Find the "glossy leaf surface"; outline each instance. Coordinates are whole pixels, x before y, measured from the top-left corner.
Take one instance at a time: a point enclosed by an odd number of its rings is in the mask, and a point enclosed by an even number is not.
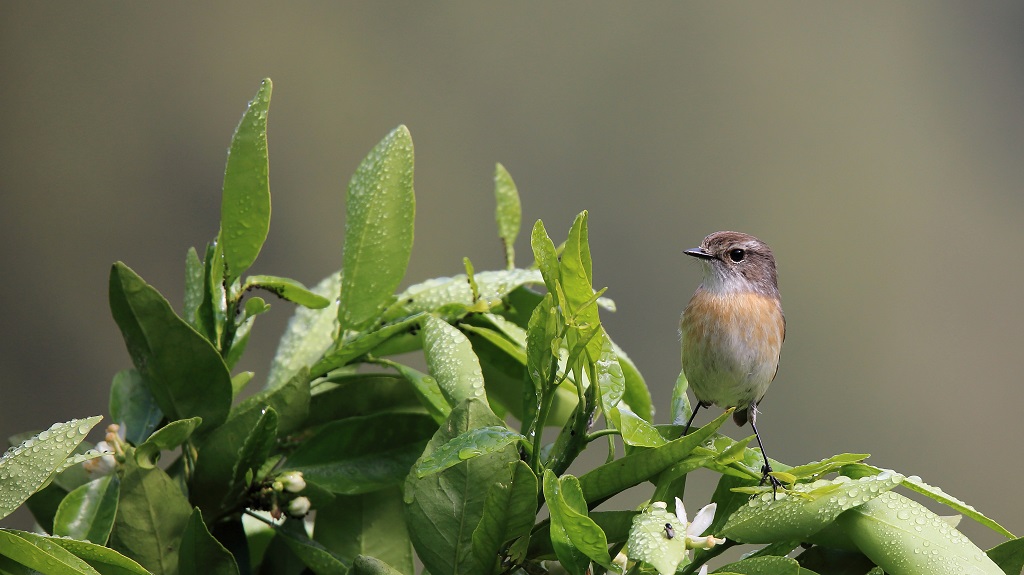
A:
[[[83,485],[70,492],[61,503],[54,518],[53,534],[58,536],[69,537],[102,545],[106,543],[114,524],[120,491],[120,479],[115,475],[107,475]]]
[[[345,238],[339,317],[343,329],[362,329],[378,315],[403,278],[411,254],[415,211],[413,180],[414,151],[411,136],[406,126],[399,126],[384,138],[359,165],[349,184],[346,199]]]
[[[65,463],[93,427],[101,420],[101,415],[84,419],[78,419],[52,425],[49,429],[38,434],[7,450],[0,459],[0,518],[6,517],[34,493],[45,485],[53,475],[65,467]]]
[[[483,517],[489,486],[501,481],[507,481],[510,476],[509,464],[520,459],[517,451],[510,445],[498,451],[464,461],[439,473],[420,478],[410,475],[406,481],[404,491],[406,514],[411,536],[419,558],[431,573],[477,574],[486,571],[473,550],[473,534]],[[482,399],[471,399],[454,408],[448,420],[433,436],[423,453],[423,457],[431,457],[441,447],[459,435],[472,429],[503,425]]]
[[[417,413],[383,413],[368,416],[349,418],[326,425],[299,447],[287,460],[284,469],[301,471],[307,480],[337,494],[356,494],[369,492],[399,484],[403,481],[437,425],[428,415]]]
[[[174,313],[166,299],[123,263],[115,263],[110,271],[110,303],[112,313],[123,335],[129,353],[136,368],[142,375],[163,413],[173,420],[202,417],[201,433],[217,427],[226,419],[232,399],[232,389],[230,375],[220,355],[210,342]]]
[[[225,172],[221,205],[220,242],[223,251],[228,285],[250,267],[258,255],[268,234],[271,208],[267,138],[267,119],[273,83],[265,78],[237,127],[231,142]]]

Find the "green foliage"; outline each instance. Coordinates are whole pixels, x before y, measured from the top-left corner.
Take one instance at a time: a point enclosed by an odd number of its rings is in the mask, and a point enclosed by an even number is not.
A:
[[[310,289],[292,279],[250,274],[269,232],[270,212],[267,123],[272,84],[266,79],[245,113],[230,143],[223,188],[220,230],[205,248],[186,251],[184,303],[180,312],[126,264],[116,262],[110,271],[109,304],[134,366],[115,375],[108,404],[114,424],[96,451],[81,443],[100,417],[75,420],[15,438],[0,462],[0,518],[25,503],[47,535],[0,529],[0,574],[355,573],[412,575],[418,560],[432,574],[546,573],[555,566],[570,573],[695,573],[731,545],[758,545],[746,559],[719,567],[721,573],[1019,573],[1024,560],[1023,541],[964,502],[914,477],[864,464],[865,454],[843,454],[793,467],[773,461],[779,492],[760,485],[760,452],[719,433],[728,412],[682,438],[680,425],[691,413],[684,376],[675,383],[666,425],[655,425],[651,395],[639,370],[603,326],[601,314],[615,307],[595,286],[587,211],[576,216],[559,248],[538,220],[529,235],[533,264],[516,268],[514,243],[522,230],[519,193],[508,171],[498,163],[494,180],[496,231],[506,268],[480,271],[464,258],[465,274],[417,281],[396,294],[411,256],[415,210],[412,137],[403,125],[388,134],[358,167],[346,191],[345,242],[338,268]],[[270,295],[297,307],[266,374],[235,371],[258,316],[271,312]],[[1009,538],[985,554],[951,525],[895,489],[923,495]],[[686,477],[700,470],[721,476],[711,502],[691,518],[682,507]],[[650,482],[648,501],[636,509],[595,509],[613,496]],[[605,464],[581,470],[577,457],[586,449],[601,450]],[[795,558],[785,557],[801,545],[807,548]],[[262,388],[242,394],[255,381]]]

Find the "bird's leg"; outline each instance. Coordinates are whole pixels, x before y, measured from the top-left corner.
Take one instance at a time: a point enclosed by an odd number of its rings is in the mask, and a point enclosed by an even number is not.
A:
[[[701,407],[708,407],[702,402],[698,401],[692,411],[691,415],[686,424],[683,431],[681,437],[686,436],[693,420]]]
[[[759,434],[756,427],[756,404],[750,406],[750,423],[753,430],[763,457],[764,464],[761,469],[762,473],[760,484],[764,484],[767,480],[772,485],[773,499],[779,487],[782,487],[782,483],[776,478],[769,474],[773,471],[770,465],[769,460],[764,448]]]

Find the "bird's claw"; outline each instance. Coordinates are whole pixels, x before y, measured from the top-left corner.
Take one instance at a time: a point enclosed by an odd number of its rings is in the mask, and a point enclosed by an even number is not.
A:
[[[762,475],[759,485],[765,484],[765,482],[769,482],[772,488],[773,500],[777,494],[777,490],[784,487],[782,482],[771,474],[773,470],[768,463],[765,463],[761,469]]]

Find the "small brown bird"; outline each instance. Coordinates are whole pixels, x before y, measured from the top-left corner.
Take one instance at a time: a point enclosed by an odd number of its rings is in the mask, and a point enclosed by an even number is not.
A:
[[[755,433],[764,461],[762,481],[770,480],[774,489],[781,484],[768,474],[772,471],[756,426],[757,407],[777,373],[782,345],[785,335],[785,321],[778,288],[775,259],[769,246],[752,235],[730,231],[720,231],[707,236],[698,248],[686,250],[685,254],[700,259],[703,269],[703,281],[692,297],[681,317],[682,369],[698,401],[684,430],[685,436],[698,410],[713,404],[725,408],[734,407],[733,420],[741,427],[749,421]]]

